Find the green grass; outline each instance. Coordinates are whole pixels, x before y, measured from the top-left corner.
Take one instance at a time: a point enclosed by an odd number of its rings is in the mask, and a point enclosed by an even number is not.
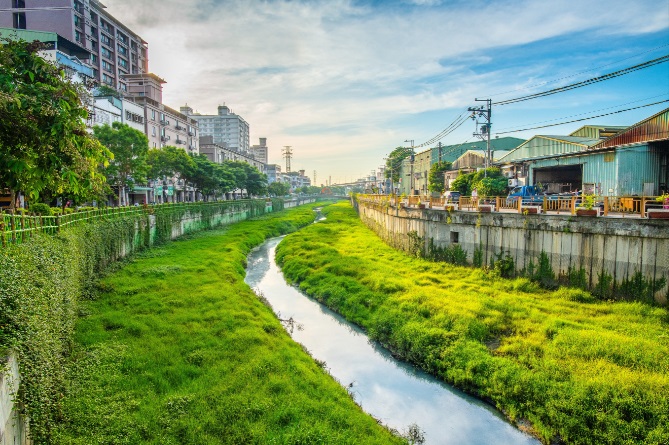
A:
[[[64,396],[62,421],[54,433],[55,444],[390,444],[407,442],[394,436],[359,408],[344,389],[331,377],[297,344],[292,341],[270,309],[259,300],[243,281],[247,253],[267,237],[292,231],[313,221],[312,205],[236,224],[226,229],[201,233],[136,256],[123,267],[100,282],[98,298],[84,305],[77,325],[67,392]]]
[[[540,438],[547,443],[558,438],[569,444],[669,444],[669,316],[666,309],[641,303],[597,301],[584,290],[565,288],[550,292],[525,279],[503,279],[493,272],[412,258],[387,246],[370,230],[365,228],[350,205],[338,204],[324,209],[328,219],[288,236],[277,248],[277,258],[286,276],[303,290],[367,330],[371,337],[383,343],[397,355],[452,383],[493,403],[515,421],[529,421]]]

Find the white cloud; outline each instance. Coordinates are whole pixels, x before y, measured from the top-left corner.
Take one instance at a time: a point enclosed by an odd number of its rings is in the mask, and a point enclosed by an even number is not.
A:
[[[654,1],[590,0],[580,2],[578,8],[556,1],[484,2],[477,1],[440,5],[438,0],[413,0],[416,6],[378,7],[347,0],[319,1],[246,0],[185,2],[174,0],[106,0],[109,11],[149,42],[150,69],[166,79],[164,102],[176,108],[185,103],[204,113],[214,113],[217,105],[225,103],[251,123],[252,142],[266,136],[277,162],[281,145],[293,145],[297,158],[311,161],[308,169],[334,173],[351,167],[350,156],[373,152],[376,160],[364,172],[380,163],[380,157],[409,136],[406,131],[419,132],[401,123],[404,116],[466,106],[481,90],[482,78],[488,91],[501,91],[520,83],[518,78],[499,79],[473,72],[472,67],[496,62],[490,50],[535,42],[575,33],[633,34],[667,29],[669,12],[656,9]],[[442,129],[436,127],[426,140]],[[443,113],[450,118],[453,111]]]

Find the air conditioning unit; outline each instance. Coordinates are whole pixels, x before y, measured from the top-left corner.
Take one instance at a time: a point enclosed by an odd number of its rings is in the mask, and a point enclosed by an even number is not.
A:
[[[516,187],[518,184],[518,180],[514,178],[510,178],[509,180],[508,178],[508,187]]]

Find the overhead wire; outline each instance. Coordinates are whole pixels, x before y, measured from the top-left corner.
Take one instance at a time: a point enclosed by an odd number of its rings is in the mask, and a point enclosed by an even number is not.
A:
[[[596,83],[608,80],[657,65],[669,61],[669,54],[655,59],[600,76],[564,86],[541,92],[501,101],[494,103],[498,106],[506,105],[525,101],[568,91]]]
[[[616,111],[593,116],[558,123],[532,127],[509,131],[495,132],[496,135],[502,134],[506,134],[537,129],[551,127],[556,126],[583,121],[615,114],[647,107],[660,104],[669,102],[669,99],[639,106]]]
[[[554,83],[593,71],[601,69],[627,60],[632,59],[644,54],[650,53],[663,48],[669,46],[669,44],[665,44],[634,55],[629,57],[624,58],[617,61],[602,65],[593,68],[557,78],[543,82],[538,83],[521,88],[516,89],[498,93],[487,95],[485,97],[493,97],[501,95],[535,88],[541,86],[549,84]]]

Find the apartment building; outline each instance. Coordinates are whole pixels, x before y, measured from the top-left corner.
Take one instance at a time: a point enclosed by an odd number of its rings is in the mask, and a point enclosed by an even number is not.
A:
[[[265,164],[253,156],[248,153],[242,153],[236,150],[230,148],[223,144],[214,143],[213,136],[202,136],[200,139],[200,153],[206,155],[211,162],[221,163],[225,161],[234,161],[245,162],[252,166],[257,168],[261,172],[265,172]]]
[[[188,153],[199,154],[199,138],[200,134],[198,121],[189,116],[167,106],[162,103],[162,86],[166,81],[153,73],[143,73],[141,74],[129,74],[124,76],[128,94],[127,99],[142,107],[144,112],[144,131],[148,138],[150,148],[160,148],[169,145],[185,149]]]
[[[258,160],[264,164],[268,164],[268,155],[267,138],[259,138],[259,144],[251,146],[250,150],[252,155]]]
[[[128,90],[124,78],[124,74],[136,74],[148,72],[148,44],[139,36],[112,16],[101,2],[94,0],[0,0],[0,27],[40,31],[54,32],[63,39],[81,48],[80,59],[92,69],[93,76],[97,81],[124,92]]]
[[[266,164],[265,169],[265,173],[267,176],[268,184],[276,182],[281,182],[282,179],[281,166],[277,164]]]
[[[214,115],[203,115],[199,113],[194,113],[192,108],[186,105],[180,108],[182,113],[198,122],[201,136],[212,136],[215,144],[225,145],[226,147],[246,156],[251,156],[250,147],[249,124],[240,116],[234,113],[225,105],[218,107],[218,114]]]

